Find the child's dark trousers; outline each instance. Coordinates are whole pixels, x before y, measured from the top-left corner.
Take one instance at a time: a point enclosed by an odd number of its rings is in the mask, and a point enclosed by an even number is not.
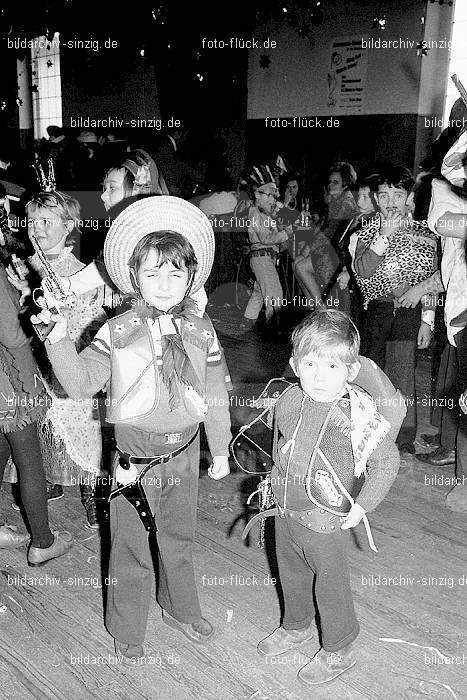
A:
[[[275,517],[276,553],[284,599],[284,616],[282,625],[285,629],[294,630],[307,628],[318,613],[320,621],[322,647],[328,652],[336,652],[355,640],[359,632],[359,625],[355,615],[350,583],[346,552],[349,545],[350,537],[348,532],[340,531],[334,534],[319,534],[288,518]]]
[[[417,401],[415,382],[415,374],[417,343],[417,339],[421,321],[421,307],[419,303],[415,308],[400,307],[395,309],[392,302],[378,301],[371,301],[366,314],[365,328],[363,338],[362,354],[371,359],[385,372],[393,384],[407,399],[407,413],[397,439],[398,444],[408,443],[412,444],[416,438],[417,421],[416,417]]]
[[[121,494],[111,501],[111,548],[106,616],[106,628],[120,642],[135,645],[143,644],[145,635],[154,577],[154,557],[158,573],[157,598],[159,605],[180,622],[189,623],[201,620],[201,613],[194,573],[192,551],[196,522],[199,470],[199,435],[185,451],[166,464],[154,466],[144,477],[144,488],[157,525],[157,535],[149,540],[136,509]],[[157,537],[157,546],[150,547],[150,540],[154,546]]]

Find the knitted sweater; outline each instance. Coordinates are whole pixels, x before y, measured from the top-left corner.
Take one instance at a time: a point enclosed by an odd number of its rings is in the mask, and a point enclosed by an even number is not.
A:
[[[338,422],[331,419],[321,444],[321,448],[332,465],[347,491],[356,499],[358,492],[358,503],[368,512],[374,510],[387,494],[398,472],[400,460],[398,451],[390,435],[383,439],[373,452],[368,462],[366,476],[358,479],[354,476],[354,463],[350,438],[348,431],[350,424],[350,408],[348,399],[343,398],[339,402],[339,407],[342,413],[342,421]],[[303,417],[296,440],[288,475],[287,507],[296,510],[305,510],[311,506],[305,490],[305,478],[320,429],[330,409],[332,404],[317,402],[307,397],[303,409]],[[286,469],[289,453],[281,449],[290,440],[299,419],[300,409],[304,394],[300,386],[294,386],[278,399],[275,410],[275,417],[279,434],[277,448],[273,456],[275,466],[271,474],[273,489],[277,500],[283,507]],[[315,470],[324,467],[318,457],[315,463]]]

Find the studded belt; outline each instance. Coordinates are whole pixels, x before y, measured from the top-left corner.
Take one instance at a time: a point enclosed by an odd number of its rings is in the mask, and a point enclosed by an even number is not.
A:
[[[306,510],[298,510],[284,509],[279,506],[263,511],[254,516],[248,523],[243,532],[243,539],[245,539],[248,533],[254,524],[264,518],[276,516],[293,521],[313,531],[323,534],[334,534],[340,532],[339,524],[345,520],[346,515],[338,516],[331,514],[323,509],[314,508]]]
[[[277,258],[278,257],[278,253],[272,248],[264,248],[260,249],[255,249],[251,250],[250,255],[252,257],[257,257],[268,256],[273,258]]]
[[[128,469],[132,464],[137,465],[141,465],[145,468],[139,474],[139,479],[153,466],[160,464],[164,464],[170,461],[187,449],[192,443],[198,435],[199,430],[198,428],[188,441],[180,447],[172,452],[150,457],[135,457],[125,452],[118,450],[120,455],[119,459],[120,465],[124,468]]]

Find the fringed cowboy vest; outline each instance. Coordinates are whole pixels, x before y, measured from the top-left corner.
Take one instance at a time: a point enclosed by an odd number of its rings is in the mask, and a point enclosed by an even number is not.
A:
[[[190,314],[185,318],[174,319],[170,314],[160,316],[155,320],[135,308],[109,321],[110,334],[111,377],[108,395],[107,420],[111,423],[140,423],[141,419],[150,418],[158,408],[163,387],[161,374],[162,358],[162,335],[179,332],[184,349],[193,367],[201,387],[205,387],[207,362],[208,353],[213,352],[213,344],[218,344],[209,319]],[[183,387],[181,394],[182,404],[188,414],[197,422],[201,421],[206,412],[205,396],[188,387]]]
[[[280,506],[295,507],[292,503],[287,503],[287,492],[306,507],[305,478],[314,452],[318,449],[325,459],[318,455],[314,463],[311,478],[319,495],[318,500],[334,510],[344,513],[348,511],[348,500],[342,497],[342,492],[331,471],[326,464],[327,459],[350,495],[355,498],[359,489],[359,479],[365,471],[368,458],[390,430],[390,424],[377,410],[370,395],[355,386],[346,385],[345,395],[329,407],[330,413],[327,425],[318,443],[310,444],[306,421],[313,415],[313,403],[297,385],[289,389],[278,399],[276,407],[276,433],[274,441],[274,460],[279,477],[283,477],[292,450],[290,462],[292,474],[282,482],[283,489],[273,484],[273,489]],[[292,437],[300,417],[304,419],[293,442]],[[327,411],[321,411],[323,420]]]

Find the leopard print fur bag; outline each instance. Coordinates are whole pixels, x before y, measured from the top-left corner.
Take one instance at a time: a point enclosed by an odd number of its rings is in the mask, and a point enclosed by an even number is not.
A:
[[[368,278],[363,278],[356,274],[356,281],[364,297],[364,308],[366,309],[370,301],[391,295],[400,286],[412,286],[428,278],[435,270],[435,264],[437,245],[437,236],[421,223],[414,221],[410,221],[401,229],[395,232],[389,240],[389,246],[381,262],[372,276]],[[380,230],[380,224],[371,223],[362,228],[358,236],[358,241],[368,247],[379,234]]]

